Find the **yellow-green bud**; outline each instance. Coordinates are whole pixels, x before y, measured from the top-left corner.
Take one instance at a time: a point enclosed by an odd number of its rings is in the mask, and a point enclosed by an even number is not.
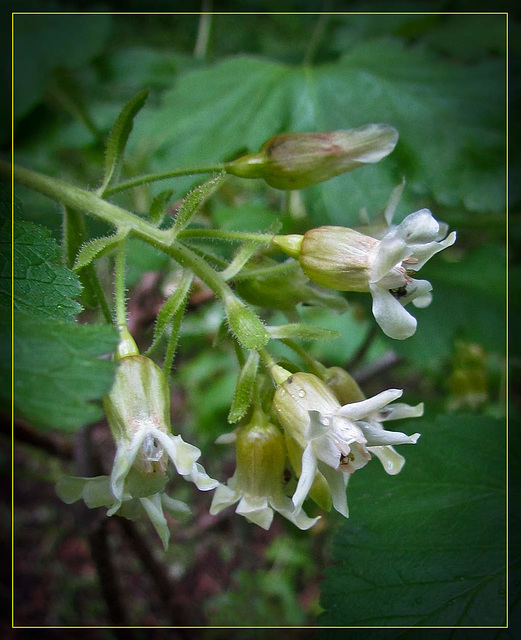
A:
[[[376,253],[380,245],[380,241],[348,228],[337,226],[322,226],[308,231],[304,236],[300,248],[299,259],[302,270],[309,279],[323,286],[342,291],[369,291],[370,274]]]
[[[169,390],[161,370],[151,359],[141,355],[126,356],[120,360],[113,386],[108,396],[104,398],[103,403],[113,437],[117,444],[123,441],[129,443],[140,429],[153,427],[165,433],[170,433],[170,401]],[[168,459],[159,445],[151,438],[143,443],[134,462],[134,468],[144,473],[165,471]]]
[[[333,391],[341,405],[357,402],[364,400],[365,396],[357,383],[351,375],[344,369],[340,367],[330,367],[323,373],[323,378],[326,383]]]
[[[237,433],[236,449],[237,463],[237,485],[244,493],[259,497],[275,495],[281,492],[286,456],[286,450],[283,436],[280,430],[274,425],[268,422],[266,418],[261,416],[261,411],[256,411],[252,422],[240,428]]]
[[[316,133],[293,133],[277,135],[263,144],[258,153],[245,156],[226,165],[226,172],[246,178],[262,178],[272,187],[285,190],[302,189],[324,181],[365,164],[377,162],[393,151],[398,139],[398,133],[393,127],[383,124],[370,124],[356,129]]]

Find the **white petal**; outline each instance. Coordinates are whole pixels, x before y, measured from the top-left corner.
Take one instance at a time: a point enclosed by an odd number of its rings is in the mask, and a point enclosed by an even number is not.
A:
[[[164,447],[176,468],[177,472],[181,475],[187,475],[192,471],[195,461],[200,457],[201,453],[198,448],[188,443],[184,442],[180,435],[173,436],[157,429],[150,430]]]
[[[407,436],[405,433],[384,430],[379,426],[375,426],[367,422],[360,421],[358,423],[366,438],[368,443],[368,447],[379,446],[405,444],[416,444],[421,434],[416,433],[411,436]]]
[[[431,242],[437,238],[439,233],[439,224],[428,209],[422,209],[407,216],[396,228],[393,232],[396,236],[401,238],[406,241],[408,245],[419,243]]]
[[[381,328],[386,335],[394,339],[403,340],[413,335],[416,330],[417,322],[415,318],[407,312],[400,302],[390,292],[375,285],[370,285],[373,301],[372,309],[374,317]]]
[[[183,518],[190,514],[191,510],[189,506],[185,503],[179,500],[173,498],[169,496],[163,492],[161,495],[161,501],[164,508],[175,518]]]
[[[399,454],[390,446],[377,446],[369,448],[369,451],[379,458],[385,471],[390,475],[395,475],[399,473],[403,467],[405,461],[404,457]]]
[[[236,442],[237,439],[237,435],[235,430],[230,432],[223,434],[216,439],[215,442],[217,444],[230,444]]]
[[[240,494],[237,492],[232,490],[224,484],[220,484],[215,491],[209,511],[211,515],[215,515],[224,509],[236,503],[240,498]]]
[[[392,223],[392,219],[400,200],[406,183],[405,179],[402,179],[402,182],[392,190],[391,194],[387,203],[384,213],[384,217],[387,223],[388,227],[390,227]]]
[[[118,500],[122,500],[124,488],[125,480],[134,462],[138,452],[148,431],[146,428],[137,432],[132,441],[127,444],[119,444],[117,448],[111,474],[111,490],[113,494]]]
[[[202,491],[207,491],[216,488],[220,483],[216,480],[211,478],[206,472],[202,466],[198,463],[194,463],[194,465],[191,472],[185,476],[185,479],[189,480],[195,483],[198,489]]]
[[[428,307],[432,300],[432,285],[427,280],[414,280],[412,284],[408,289],[410,289],[410,294],[407,298],[407,302],[411,300],[416,308],[423,308]]]
[[[294,512],[294,507],[292,501],[287,496],[281,495],[270,498],[270,506],[302,530],[306,530],[312,527],[317,521],[321,519],[321,515],[314,518],[308,517],[302,509],[297,513]]]
[[[324,437],[330,429],[331,416],[327,415],[324,415],[317,411],[308,411],[309,417],[309,422],[305,429],[305,438],[309,441],[318,438]]]
[[[245,517],[250,521],[267,530],[270,528],[273,518],[273,510],[268,505],[267,499],[245,495],[241,500],[235,512]]]
[[[166,519],[163,512],[160,495],[155,493],[152,497],[140,498],[140,501],[161,539],[165,550],[168,548],[170,533]]]
[[[390,236],[388,233],[381,242],[371,270],[370,282],[377,282],[392,270],[395,266],[399,264],[405,259],[411,255],[411,252],[404,240],[400,238]]]
[[[292,501],[295,506],[295,513],[300,510],[305,499],[306,498],[313,483],[317,469],[317,461],[312,446],[308,445],[303,453],[302,460],[302,471],[294,494],[292,498]]]
[[[346,487],[350,477],[350,474],[338,470],[334,470],[322,464],[320,466],[320,471],[324,476],[330,488],[334,508],[347,519],[349,515],[346,492]]]
[[[395,389],[391,389],[382,392],[373,397],[359,402],[346,404],[338,410],[337,414],[348,418],[352,420],[360,420],[368,416],[372,413],[381,409],[402,396],[404,390]]]
[[[414,271],[417,271],[433,256],[444,249],[454,244],[456,240],[456,232],[452,232],[442,242],[433,241],[428,243],[414,244],[409,245],[411,248],[413,256],[419,261],[415,264],[412,264],[407,267]]]
[[[424,403],[420,403],[416,406],[412,406],[404,403],[396,403],[387,407],[380,412],[377,419],[381,422],[405,418],[422,417],[424,410]]]

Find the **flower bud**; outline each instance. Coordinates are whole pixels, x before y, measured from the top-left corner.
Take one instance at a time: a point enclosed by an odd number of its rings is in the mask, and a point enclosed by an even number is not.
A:
[[[280,492],[285,468],[286,453],[283,435],[279,429],[265,420],[261,423],[256,419],[238,430],[236,443],[237,469],[237,486],[246,493],[252,496],[259,496],[274,495]]]
[[[152,427],[158,429],[166,434],[170,433],[169,399],[169,390],[161,370],[151,359],[141,355],[135,355],[122,358],[117,369],[114,383],[109,395],[104,398],[104,407],[114,439],[118,445],[123,441],[129,444],[140,429]],[[164,455],[163,449],[152,436],[147,436],[135,459],[134,467],[143,473],[165,472],[168,457]]]
[[[251,350],[255,349],[259,349],[267,343],[270,337],[263,324],[256,314],[236,297],[231,295],[224,300],[227,318],[230,329],[244,347]]]
[[[357,291],[366,292],[370,290],[369,285],[372,265],[380,244],[378,240],[349,228],[337,226],[323,226],[308,231],[304,236],[301,244],[299,258],[302,270],[309,279],[323,286],[342,291]]]
[[[340,367],[331,367],[326,369],[322,377],[326,383],[333,391],[336,397],[342,405],[360,401],[365,399],[365,395],[361,390],[359,386],[352,376],[344,369]]]
[[[262,178],[272,187],[285,190],[302,189],[329,179],[367,163],[376,163],[393,151],[398,139],[398,133],[393,127],[383,124],[370,124],[356,129],[317,133],[293,133],[277,135],[263,144],[258,153],[250,154],[227,164],[226,171],[234,175],[247,178]]]

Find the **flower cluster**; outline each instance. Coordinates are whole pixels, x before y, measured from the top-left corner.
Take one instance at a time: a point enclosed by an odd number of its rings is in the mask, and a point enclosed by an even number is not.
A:
[[[215,489],[209,512],[214,516],[234,504],[236,513],[266,530],[270,527],[276,511],[303,531],[312,527],[322,516],[304,512],[304,502],[309,498],[324,511],[333,508],[348,518],[346,487],[351,476],[376,456],[389,476],[399,474],[406,460],[393,447],[417,442],[421,434],[389,430],[386,422],[423,416],[423,403],[412,406],[397,401],[404,393],[399,389],[387,389],[367,399],[350,374],[337,366],[328,369],[290,339],[310,337],[310,327],[300,324],[296,305],[317,305],[341,313],[348,304],[339,292],[370,292],[374,317],[386,336],[402,341],[416,333],[417,321],[405,308],[409,302],[420,308],[431,304],[431,283],[413,277],[431,257],[454,244],[456,237],[425,208],[410,214],[395,226],[391,221],[404,185],[394,189],[385,212],[386,227],[382,234],[337,226],[321,226],[300,234],[267,236],[267,243],[293,257],[282,264],[263,254],[245,244],[225,269],[217,274],[196,254],[184,265],[191,252],[179,253],[191,283],[193,271],[214,289],[223,304],[230,333],[237,339],[238,360],[243,364],[229,418],[237,427],[217,441],[235,443],[236,470],[225,484],[211,478],[198,462],[202,451],[171,431],[168,377],[151,359],[140,354],[125,325],[124,302],[118,306],[118,324],[121,339],[116,356],[118,366],[113,386],[103,403],[116,448],[111,474],[94,478],[66,478],[59,482],[58,493],[67,503],[82,499],[90,507],[106,506],[110,516],[116,513],[131,518],[147,514],[166,547],[170,536],[164,508],[178,519],[189,512],[189,507],[165,494],[169,468],[204,492]],[[264,179],[272,188],[302,189],[368,163],[377,162],[394,150],[399,135],[390,125],[374,124],[348,131],[279,135],[269,140],[256,152],[225,164],[225,171],[240,177]],[[290,371],[278,365],[264,348],[270,339],[282,339],[308,362],[311,373]],[[178,331],[190,284],[177,296],[173,295],[160,313],[160,326],[173,316],[172,337]],[[245,302],[284,312],[292,324],[268,328]],[[262,359],[269,377],[257,369]],[[239,272],[249,260],[247,274]],[[171,363],[173,340],[167,351]],[[120,281],[120,304],[125,291]],[[235,278],[235,291],[227,285]],[[469,386],[467,373],[460,378]],[[246,359],[241,347],[250,351]]]

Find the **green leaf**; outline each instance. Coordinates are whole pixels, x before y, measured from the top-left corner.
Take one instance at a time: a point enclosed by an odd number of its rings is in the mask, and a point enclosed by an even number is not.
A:
[[[448,62],[420,47],[409,47],[396,38],[381,38],[357,44],[347,55],[335,62],[315,67],[293,67],[257,59],[233,57],[206,68],[182,74],[175,89],[165,96],[161,111],[142,125],[134,140],[136,145],[154,142],[157,146],[156,169],[168,165],[187,166],[229,159],[242,150],[256,151],[270,137],[282,131],[327,131],[352,128],[372,122],[392,125],[399,131],[400,139],[393,154],[378,164],[334,179],[305,191],[314,221],[341,224],[357,223],[359,210],[365,205],[373,215],[383,207],[392,189],[404,174],[416,194],[431,195],[446,205],[461,203],[473,210],[503,210],[505,200],[505,66],[502,58],[466,65]],[[495,95],[494,101],[483,101],[483,95]]]
[[[200,185],[185,197],[178,212],[173,226],[171,231],[173,239],[187,226],[193,216],[219,187],[227,174],[223,172],[216,177]]]
[[[175,314],[183,307],[193,281],[193,274],[189,271],[183,271],[180,280],[173,293],[163,305],[158,314],[155,327],[153,342],[147,353],[151,352],[156,348],[164,333],[168,325],[172,320]]]
[[[73,273],[59,264],[61,260],[61,253],[57,243],[51,236],[50,231],[32,223],[17,221],[14,224],[14,260],[13,264],[14,294],[14,309],[37,317],[70,320],[81,311],[81,305],[73,299],[81,293],[81,287],[78,277]],[[0,259],[2,264],[0,268],[0,303],[6,307],[10,307],[10,273],[9,269],[11,248],[9,229],[6,225],[1,233],[0,244]]]
[[[115,363],[98,357],[113,351],[117,345],[117,333],[111,326],[82,325],[15,313],[14,324],[14,400],[15,414],[31,423],[44,429],[56,428],[71,431],[101,418],[103,411],[91,401],[100,399],[109,392],[115,371]],[[3,322],[2,333],[9,331],[8,322]]]
[[[107,141],[105,160],[104,178],[99,190],[102,194],[109,184],[116,168],[122,158],[127,141],[132,130],[134,118],[144,105],[147,99],[149,91],[147,89],[142,91],[138,94],[125,105],[118,117],[111,131]]]
[[[85,64],[100,51],[109,33],[111,19],[110,15],[48,14],[19,14],[14,16],[14,58],[16,62],[15,69],[15,118],[19,119],[30,111],[41,99],[54,69],[61,67],[71,69]]]
[[[94,259],[100,257],[115,248],[121,241],[125,239],[128,234],[127,230],[112,235],[94,239],[84,244],[81,248],[77,256],[73,267],[75,271],[79,270],[90,264]]]
[[[320,625],[376,626],[380,627],[429,626],[499,626],[504,624],[506,605],[506,574],[505,423],[485,416],[461,414],[415,423],[423,435],[416,447],[406,448],[407,462],[402,472],[396,477],[387,476],[375,460],[354,475],[348,487],[350,518],[342,523],[335,536],[333,554],[335,565],[327,570],[322,586],[322,605],[327,611],[317,620]],[[388,637],[397,637],[400,633],[394,632]]]
[[[155,196],[150,207],[149,215],[149,219],[151,223],[159,227],[161,224],[166,214],[166,210],[168,202],[172,196],[175,191],[171,189],[161,191],[157,196]]]
[[[291,339],[296,338],[306,340],[336,340],[339,336],[339,332],[334,330],[326,329],[300,323],[293,323],[291,324],[282,325],[271,327],[266,327],[266,328],[272,339]]]
[[[259,361],[259,355],[257,351],[250,351],[247,359],[239,374],[228,418],[228,423],[235,423],[245,416],[252,402],[254,386],[257,374]]]

